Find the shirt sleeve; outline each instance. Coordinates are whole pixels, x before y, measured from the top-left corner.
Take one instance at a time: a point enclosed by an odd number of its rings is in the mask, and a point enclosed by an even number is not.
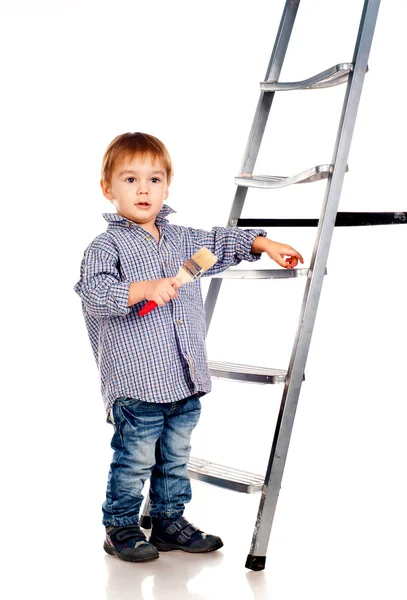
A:
[[[212,276],[225,270],[231,266],[237,265],[242,261],[254,262],[260,259],[261,254],[255,254],[251,252],[251,247],[256,237],[260,236],[267,237],[267,232],[261,229],[249,229],[245,230],[235,227],[231,228],[215,227],[210,231],[188,228],[194,240],[197,251],[204,246],[217,256],[218,260],[215,265],[205,272],[204,276]]]
[[[81,266],[80,279],[75,286],[74,289],[81,298],[85,309],[88,313],[98,318],[109,317],[117,317],[127,315],[132,308],[127,306],[130,286],[130,282],[122,281],[118,267],[119,260],[117,256],[101,249],[95,249],[89,248],[85,251]]]

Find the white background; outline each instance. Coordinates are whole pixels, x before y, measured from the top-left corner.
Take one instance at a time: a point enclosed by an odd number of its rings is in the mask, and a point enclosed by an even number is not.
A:
[[[110,426],[106,425],[97,372],[74,287],[85,246],[107,226],[101,214],[112,209],[98,187],[103,151],[114,136],[125,131],[148,131],[163,140],[172,155],[176,171],[168,202],[177,212],[172,222],[204,228],[226,224],[245,145],[284,4],[283,0],[242,2],[132,1],[3,1],[0,35],[2,71],[1,120],[3,303],[2,452],[3,466],[3,546],[12,582],[7,597],[20,597],[51,580],[73,582],[57,558],[61,543],[79,557],[86,544],[86,527],[100,528],[100,512],[110,455]],[[405,598],[406,485],[405,481],[406,429],[406,226],[342,228],[335,231],[272,536],[274,558],[281,567],[273,572],[273,598],[312,597],[345,597]],[[403,0],[382,3],[354,136],[340,206],[343,211],[407,211],[405,184],[406,93],[404,85],[407,3]],[[305,282],[299,281],[225,282],[208,339],[209,356],[213,359],[287,368]],[[204,399],[203,417],[194,436],[193,455],[261,473],[265,471],[282,389],[214,381],[212,394]],[[276,95],[255,173],[288,175],[331,160],[345,86],[329,89]],[[280,80],[302,80],[336,63],[351,61],[362,1],[303,0]],[[250,190],[243,216],[319,216],[325,183],[274,191]],[[309,265],[316,230],[269,230],[269,236],[300,249]],[[219,497],[218,512],[225,516],[236,500],[204,485],[207,505]],[[257,511],[257,496],[241,519],[250,531]],[[256,267],[275,268],[266,256]],[[243,563],[250,539],[241,542]],[[103,571],[94,585],[103,591]],[[301,586],[292,584],[295,572],[302,578]]]

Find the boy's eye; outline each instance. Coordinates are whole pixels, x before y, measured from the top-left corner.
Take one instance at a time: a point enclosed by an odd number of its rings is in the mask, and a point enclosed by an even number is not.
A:
[[[133,183],[135,180],[135,178],[133,177],[127,177],[125,181],[129,183]]]
[[[156,177],[152,177],[154,178],[151,178],[151,181],[154,183],[159,183],[160,181],[160,179]]]

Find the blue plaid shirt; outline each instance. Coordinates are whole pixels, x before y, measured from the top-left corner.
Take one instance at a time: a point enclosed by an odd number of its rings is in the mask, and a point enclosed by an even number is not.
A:
[[[181,265],[201,248],[206,246],[219,260],[205,275],[211,276],[245,260],[251,262],[259,259],[261,255],[251,253],[251,245],[257,236],[267,234],[263,230],[214,227],[211,232],[170,224],[165,217],[174,211],[165,204],[155,220],[160,233],[159,243],[139,225],[115,213],[104,213],[104,217],[108,222],[107,230],[95,238],[85,250],[81,266],[80,279],[74,288],[82,300],[82,308],[93,352],[100,372],[102,393],[108,418],[111,407],[117,398],[125,396],[149,402],[173,402],[195,394],[203,395],[212,389],[205,347],[206,327],[200,280],[184,285],[178,291],[179,296],[141,318],[138,313],[146,301],[127,307],[130,282],[176,276]]]

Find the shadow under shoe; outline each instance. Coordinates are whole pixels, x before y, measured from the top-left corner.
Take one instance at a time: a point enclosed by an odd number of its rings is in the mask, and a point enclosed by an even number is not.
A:
[[[152,544],[160,551],[179,550],[192,553],[202,553],[214,551],[222,547],[223,543],[220,537],[205,533],[190,523],[183,517],[181,517],[175,520],[158,518],[152,517],[152,529],[149,541]]]
[[[159,558],[159,554],[155,546],[148,542],[138,523],[133,525],[118,527],[108,527],[106,530],[106,539],[104,543],[104,549],[108,554],[116,556],[122,560],[133,562],[143,562]]]

